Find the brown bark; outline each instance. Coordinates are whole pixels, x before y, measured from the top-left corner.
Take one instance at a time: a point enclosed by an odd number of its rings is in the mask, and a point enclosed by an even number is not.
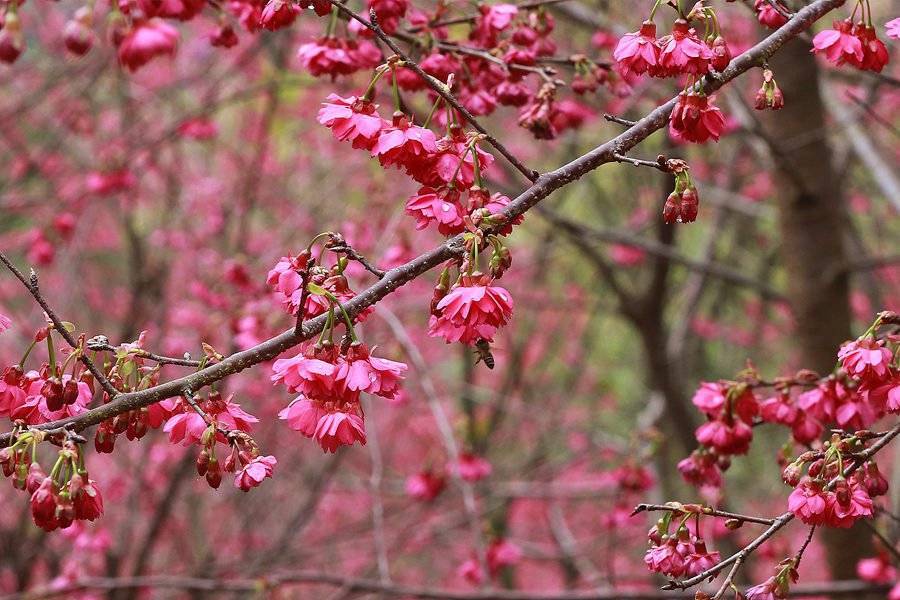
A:
[[[831,149],[828,143],[826,117],[819,84],[819,70],[806,42],[793,40],[770,62],[786,98],[785,108],[766,117],[764,126],[778,169],[778,205],[780,220],[782,260],[788,275],[788,296],[796,321],[795,340],[804,366],[826,374],[834,368],[837,347],[852,336],[847,274],[838,275],[845,255],[844,244],[845,219],[840,178],[833,172]],[[859,526],[849,530],[823,529],[822,536],[827,548],[827,558],[832,577],[837,580],[856,578],[856,561],[872,552],[870,537],[866,529]]]

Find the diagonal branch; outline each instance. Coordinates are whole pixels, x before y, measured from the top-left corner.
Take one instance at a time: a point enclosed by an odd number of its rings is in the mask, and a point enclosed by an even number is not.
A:
[[[82,430],[121,413],[147,406],[182,393],[184,389],[197,390],[260,363],[270,360],[320,333],[324,328],[327,316],[321,315],[304,323],[298,332],[293,328],[251,348],[231,355],[219,362],[195,373],[140,391],[120,394],[113,401],[76,416],[40,425],[38,429],[52,429],[66,425]],[[542,175],[528,188],[513,200],[501,214],[509,220],[522,215],[551,194],[605,164],[615,161],[614,155],[626,153],[665,125],[679,97],[674,97],[645,116],[621,134],[565,165]],[[785,44],[833,9],[842,5],[845,0],[816,0],[796,13],[789,22],[743,54],[734,59],[725,71],[703,78],[707,92],[716,90],[752,68],[760,65]],[[402,286],[452,258],[459,257],[465,249],[464,239],[461,233],[410,261],[386,272],[383,278],[343,305],[352,317],[387,296]],[[0,447],[9,443],[10,434],[0,435]]]

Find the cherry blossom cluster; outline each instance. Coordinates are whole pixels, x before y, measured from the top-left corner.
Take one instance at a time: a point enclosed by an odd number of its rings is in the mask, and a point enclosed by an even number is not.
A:
[[[721,483],[721,471],[728,468],[731,456],[746,453],[753,436],[752,427],[756,420],[789,427],[793,438],[798,444],[814,445],[828,426],[835,425],[846,431],[866,430],[886,414],[900,412],[900,370],[897,366],[897,341],[889,336],[885,339],[876,338],[875,333],[881,321],[880,317],[866,335],[842,346],[838,354],[840,368],[825,378],[804,369],[792,377],[778,379],[770,384],[775,389],[772,396],[760,400],[756,391],[764,386],[755,370],[751,368],[741,374],[739,381],[703,382],[693,397],[693,404],[709,418],[695,433],[701,447],[678,465],[679,469],[686,480],[695,484],[718,487]]]
[[[348,261],[342,256],[330,270],[319,266],[311,253],[312,244],[297,257],[283,257],[269,274],[268,281],[284,308],[299,318],[327,313],[326,325],[317,341],[304,344],[295,356],[276,360],[272,367],[272,382],[283,383],[289,391],[300,394],[278,414],[291,428],[317,441],[325,452],[334,452],[341,446],[367,442],[361,394],[365,393],[393,400],[400,389],[400,384],[408,367],[403,363],[374,356],[370,348],[357,338],[353,322],[341,303],[353,297],[344,274]],[[336,344],[333,335],[339,319],[343,319],[347,334]],[[330,238],[325,248],[337,238],[331,233],[321,236]]]
[[[0,450],[0,464],[4,476],[11,478],[14,488],[29,493],[31,513],[35,525],[47,531],[69,528],[76,520],[94,520],[103,514],[103,499],[96,482],[89,477],[85,464],[82,446],[68,439],[63,442],[56,461],[48,476],[37,460],[37,447],[48,437],[44,432],[16,427],[14,444]]]
[[[806,524],[846,528],[852,526],[857,519],[873,517],[874,509],[872,498],[886,494],[888,486],[887,481],[880,473],[875,463],[869,460],[849,477],[845,478],[843,474],[844,465],[850,464],[854,454],[864,448],[865,432],[860,432],[856,435],[844,438],[836,433],[822,451],[805,453],[785,468],[783,474],[785,483],[795,488],[788,498],[788,508]],[[806,466],[806,476],[802,475]]]
[[[482,174],[493,162],[493,157],[479,148],[480,134],[465,135],[460,126],[451,124],[445,137],[438,139],[430,129],[413,124],[406,115],[397,111],[390,122],[379,116],[376,106],[368,98],[377,80],[389,71],[397,83],[397,62],[389,62],[377,72],[369,89],[362,97],[352,96],[347,98],[331,95],[319,113],[319,122],[330,128],[337,139],[350,142],[354,148],[367,150],[385,167],[402,169],[423,187],[405,204],[407,213],[415,217],[418,230],[432,226],[445,235],[465,233],[467,248],[466,258],[454,262],[460,269],[454,284],[450,284],[450,265],[443,270],[432,300],[429,334],[447,341],[474,345],[482,341],[491,342],[497,329],[507,324],[513,309],[513,299],[507,290],[492,284],[510,267],[512,258],[500,236],[509,234],[521,218],[509,221],[500,213],[510,202],[505,195],[488,192]],[[479,271],[479,257],[489,247],[491,252],[487,275]],[[292,294],[302,294],[302,287],[293,289]],[[438,99],[433,106],[432,114],[442,100]],[[274,270],[270,275],[270,282],[275,282]]]
[[[19,364],[7,367],[0,382],[0,417],[6,417],[26,425],[37,425],[84,413],[93,398],[93,378],[76,359],[83,350],[72,351],[62,362],[58,361],[52,326],[40,328]],[[37,370],[25,371],[23,366],[41,341],[46,344],[48,360],[42,363]]]
[[[680,142],[703,143],[711,139],[717,141],[725,128],[726,122],[722,113],[714,103],[714,98],[706,95],[701,85],[697,85],[707,73],[725,70],[732,58],[729,47],[719,29],[718,19],[712,7],[699,2],[689,14],[682,13],[680,3],[675,7],[678,15],[669,34],[657,39],[657,28],[653,18],[661,2],[656,2],[650,15],[638,31],[627,34],[620,39],[612,55],[624,73],[662,78],[686,77],[687,84],[670,119],[669,131],[672,138]],[[702,39],[691,25],[692,21],[703,23],[707,32]]]
[[[649,570],[672,577],[692,576],[703,572],[712,567],[720,561],[720,554],[716,551],[709,552],[705,542],[699,533],[700,508],[695,505],[686,505],[678,510],[667,511],[649,531],[648,538],[650,546],[643,559]],[[693,517],[696,521],[696,529],[694,533],[690,532],[689,522]]]
[[[793,460],[783,458],[791,446],[783,448],[780,455],[783,481],[793,489],[788,498],[786,517],[795,517],[810,526],[848,528],[860,519],[874,518],[876,510],[875,499],[887,495],[888,485],[872,455],[896,434],[897,426],[885,433],[867,429],[887,415],[900,413],[900,338],[888,328],[900,323],[900,315],[888,311],[880,313],[864,335],[840,346],[836,371],[825,378],[805,369],[792,376],[765,383],[751,365],[734,381],[703,382],[693,398],[694,405],[707,416],[707,421],[695,432],[701,447],[677,465],[687,482],[700,486],[720,487],[733,456],[747,453],[753,437],[753,425],[772,422],[789,427],[794,441],[809,448]],[[806,543],[798,555],[781,563],[772,578],[748,590],[746,598],[785,598],[790,584],[797,579],[796,569]],[[652,547],[646,560],[650,569],[676,577],[699,575],[683,570],[678,574],[678,544],[657,536],[655,528],[649,533]],[[772,387],[775,395],[763,400],[756,395],[758,390]],[[825,442],[819,440],[826,427],[837,426]],[[777,520],[762,520],[774,527]],[[662,548],[662,540],[670,547]]]
[[[827,60],[836,66],[847,64],[859,70],[880,73],[889,61],[889,53],[884,43],[878,38],[871,11],[867,10],[869,3],[865,0],[858,0],[850,17],[840,21],[834,21],[832,28],[821,31],[813,39],[813,52],[823,54]],[[859,21],[853,21],[858,12],[860,16]]]
[[[672,159],[666,162],[669,169],[675,176],[675,189],[669,195],[664,203],[663,214],[664,222],[668,224],[694,222],[698,216],[699,208],[699,194],[690,174],[688,165],[683,161]]]
[[[289,391],[300,394],[279,415],[291,428],[317,441],[325,452],[335,452],[341,445],[366,444],[364,412],[359,398],[363,392],[392,400],[399,390],[407,364],[374,356],[366,345],[347,336],[346,342],[335,345],[331,339],[323,339],[313,344],[309,344],[293,357],[274,361],[272,380],[284,384]],[[334,328],[325,328],[330,333]]]
[[[748,588],[744,594],[745,600],[776,600],[787,598],[789,594],[791,584],[797,582],[799,578],[799,573],[797,569],[799,561],[799,557],[793,557],[782,560],[774,569],[775,574],[761,584]]]

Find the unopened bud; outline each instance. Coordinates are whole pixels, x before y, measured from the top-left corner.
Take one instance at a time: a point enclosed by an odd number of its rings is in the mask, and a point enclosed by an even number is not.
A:
[[[784,483],[792,487],[796,487],[798,484],[802,475],[802,469],[800,465],[796,463],[789,463],[784,469],[782,473],[782,479]]]
[[[215,457],[210,457],[205,476],[207,482],[213,489],[217,489],[221,483],[222,479],[222,474],[221,467],[218,461]]]
[[[210,460],[210,456],[206,449],[203,449],[199,454],[196,463],[196,468],[199,476],[203,476],[207,473]]]

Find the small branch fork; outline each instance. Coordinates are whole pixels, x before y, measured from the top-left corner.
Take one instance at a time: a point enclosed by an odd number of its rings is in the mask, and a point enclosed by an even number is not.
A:
[[[41,307],[54,326],[57,331],[74,351],[79,347],[78,342],[66,328],[63,322],[53,310],[40,292],[37,273],[32,269],[29,280],[22,273],[10,260],[4,253],[0,252],[0,260],[25,287]],[[114,387],[104,374],[85,353],[81,351],[79,359],[91,373],[111,399],[119,395],[119,391]]]
[[[340,254],[344,254],[350,259],[360,263],[366,270],[380,279],[384,278],[386,272],[373,264],[356,250],[338,233],[331,233],[329,243],[325,246],[331,251]]]
[[[185,358],[170,357],[161,355],[142,349],[135,349],[128,352],[134,357],[149,360],[158,364],[197,368],[204,364],[202,361],[194,360],[188,358],[189,354],[185,352]],[[120,349],[112,345],[105,336],[96,336],[86,341],[87,348],[94,351],[107,351],[115,353]]]
[[[612,155],[616,162],[630,164],[637,167],[646,167],[653,168],[665,173],[671,173],[672,169],[667,164],[667,160],[665,156],[659,155],[655,161],[645,160],[626,156],[621,154],[616,153]]]
[[[526,177],[529,181],[534,182],[541,176],[538,172],[527,167],[512,154],[504,145],[491,135],[477,120],[450,92],[447,86],[425,72],[420,66],[401,50],[394,40],[383,31],[378,23],[374,12],[370,12],[370,21],[355,13],[338,0],[329,0],[334,7],[347,18],[355,20],[370,30],[413,71],[436,93],[440,96],[458,112],[480,133],[484,135],[487,142],[509,161],[512,166]]]
[[[663,504],[665,505],[653,504],[638,504],[633,511],[632,516],[636,515],[642,512],[663,511],[672,512],[679,515],[694,514],[704,515],[734,520],[738,521],[772,526],[776,519],[759,517],[724,511],[716,510],[706,506],[694,505],[685,505],[678,503]]]
[[[197,372],[140,391],[118,394],[114,400],[78,415],[38,426],[42,431],[67,426],[79,431],[122,413],[148,406],[162,400],[180,395],[185,387],[197,390],[257,364],[270,360],[320,333],[326,327],[326,314],[303,322],[299,330],[294,327],[249,349],[237,352]],[[614,154],[623,155],[665,125],[679,98],[674,97],[652,111],[622,133],[572,161],[539,177],[510,203],[502,214],[508,221],[522,215],[553,193],[601,166],[616,161]],[[816,0],[797,12],[793,19],[753,47],[734,59],[722,73],[704,79],[707,93],[714,91],[751,69],[761,64],[790,40],[796,37],[824,15],[843,4],[846,0]],[[343,305],[351,317],[370,307],[402,286],[444,263],[461,255],[465,248],[464,236],[460,234],[404,264],[387,271],[381,279]],[[0,447],[7,445],[12,437],[8,434],[0,434]],[[335,0],[331,0],[346,14],[350,11]],[[370,29],[378,29],[363,19]]]

